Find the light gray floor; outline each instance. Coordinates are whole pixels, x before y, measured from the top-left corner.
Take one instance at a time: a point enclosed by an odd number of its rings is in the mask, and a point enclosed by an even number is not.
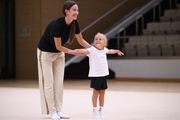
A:
[[[109,87],[106,92],[105,101],[105,116],[104,120],[180,120],[180,83],[174,83],[142,82],[122,82],[114,80],[109,80],[108,83]],[[20,80],[16,81],[6,80],[0,80],[0,120],[50,120],[50,115],[41,115],[40,100],[39,93],[38,84],[37,80]],[[65,80],[64,85],[64,95],[63,112],[70,116],[70,120],[94,120],[92,113],[92,108],[91,99],[92,91],[89,87],[89,80]]]

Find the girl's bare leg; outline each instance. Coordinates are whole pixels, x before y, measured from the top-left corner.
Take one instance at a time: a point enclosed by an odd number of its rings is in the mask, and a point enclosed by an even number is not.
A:
[[[94,118],[100,118],[99,115],[99,111],[97,107],[97,100],[99,95],[99,91],[94,89],[93,89],[92,102],[93,106],[93,110]]]
[[[103,112],[104,102],[105,90],[100,90],[99,103],[100,106],[99,111],[100,118],[104,118]]]
[[[104,106],[104,102],[105,90],[100,90],[99,94],[100,92],[99,99],[99,105],[103,107]]]
[[[92,101],[93,107],[97,107],[97,100],[99,95],[99,91],[94,89],[93,90]]]

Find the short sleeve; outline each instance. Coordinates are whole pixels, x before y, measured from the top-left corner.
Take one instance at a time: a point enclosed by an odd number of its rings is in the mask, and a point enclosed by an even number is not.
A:
[[[104,49],[105,53],[108,53],[109,49],[105,47]]]
[[[80,33],[80,29],[79,24],[77,20],[74,20],[76,29],[76,32],[74,33],[79,34]]]
[[[89,52],[89,54],[86,55],[89,56],[89,55],[92,49],[92,45],[91,47],[85,49]]]

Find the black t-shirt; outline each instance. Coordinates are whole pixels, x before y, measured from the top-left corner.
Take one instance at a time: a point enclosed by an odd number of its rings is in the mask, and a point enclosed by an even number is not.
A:
[[[71,25],[67,25],[65,21],[65,17],[63,17],[56,19],[49,23],[49,24],[46,28],[46,29],[39,42],[38,47],[41,51],[52,52],[59,52],[56,48],[54,40],[54,37],[58,37],[61,38],[62,42],[62,45],[64,45],[68,42],[69,38],[69,36]],[[80,32],[80,30],[79,25],[77,20],[74,20],[76,29],[75,34],[79,34]]]

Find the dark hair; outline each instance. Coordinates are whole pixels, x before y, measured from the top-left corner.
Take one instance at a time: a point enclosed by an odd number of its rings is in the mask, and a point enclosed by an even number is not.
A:
[[[77,4],[75,1],[69,0],[65,2],[62,8],[62,11],[65,16],[66,16],[66,14],[65,10],[70,10],[70,9],[73,5]],[[69,42],[67,43],[72,44],[73,40],[74,42],[75,34],[75,24],[74,19],[71,24],[71,27],[69,37]]]

